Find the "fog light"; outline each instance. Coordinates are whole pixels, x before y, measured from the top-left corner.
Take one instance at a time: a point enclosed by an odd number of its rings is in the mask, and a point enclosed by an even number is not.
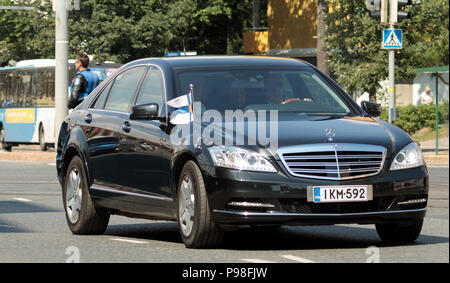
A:
[[[272,204],[265,203],[251,202],[232,202],[228,203],[228,206],[232,207],[249,208],[274,208],[276,207]]]
[[[423,198],[422,199],[418,199],[410,200],[402,202],[399,202],[398,205],[405,205],[416,204],[423,203],[427,202],[427,199]]]

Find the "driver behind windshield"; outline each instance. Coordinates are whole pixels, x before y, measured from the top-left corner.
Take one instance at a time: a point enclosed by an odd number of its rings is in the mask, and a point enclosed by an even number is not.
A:
[[[284,90],[283,85],[283,79],[282,75],[278,74],[271,74],[265,81],[264,93],[266,97],[268,100],[268,104],[282,104],[282,105],[297,101],[301,101],[301,99],[297,97],[288,99]]]
[[[285,91],[283,85],[283,76],[279,74],[271,74],[265,81],[264,94],[268,100],[268,104],[279,104],[283,105],[294,102],[302,101],[302,99],[298,97],[289,98],[289,97]],[[305,97],[303,101],[311,102],[313,100],[309,97]]]
[[[265,95],[267,99],[269,104],[280,104],[284,101],[285,93],[284,95],[282,76],[277,74],[278,75],[270,75],[264,82],[265,85],[264,90],[264,95]]]

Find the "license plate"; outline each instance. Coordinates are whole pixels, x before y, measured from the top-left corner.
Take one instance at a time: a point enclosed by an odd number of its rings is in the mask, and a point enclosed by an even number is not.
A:
[[[373,200],[373,187],[366,185],[358,185],[356,186],[316,186],[308,187],[308,201],[316,203],[324,203],[347,202],[365,202]]]

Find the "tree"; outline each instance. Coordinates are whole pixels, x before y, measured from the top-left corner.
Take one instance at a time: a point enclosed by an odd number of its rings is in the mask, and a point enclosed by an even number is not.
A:
[[[404,20],[399,26],[403,31],[404,35],[403,43],[405,47],[402,51],[397,53],[399,69],[398,76],[398,80],[411,81],[416,75],[413,69],[449,65],[449,2],[446,0],[428,0],[416,2],[416,4],[408,7],[410,17]]]
[[[331,12],[325,15],[328,26],[325,36],[325,45],[328,52],[330,69],[337,79],[349,92],[362,91],[368,92],[372,101],[376,101],[376,93],[380,86],[379,82],[384,81],[388,75],[388,56],[387,51],[381,48],[381,32],[384,27],[380,25],[378,20],[370,18],[369,14],[364,5],[364,1],[342,0],[328,0]],[[449,2],[445,0],[428,0],[426,1],[415,1],[415,5],[409,6],[410,18],[403,21],[398,27],[403,28],[404,37],[403,42],[404,48],[396,53],[396,81],[411,81],[415,76],[414,69],[449,64],[448,21]]]
[[[126,62],[143,57],[162,56],[168,51],[196,50],[200,54],[220,54],[239,53],[242,48],[242,30],[245,22],[251,22],[252,1],[224,0],[148,0],[144,1],[134,0],[126,1],[112,0],[84,0],[82,4],[81,10],[72,12],[70,16],[70,49],[72,54],[83,52],[96,55],[97,60],[113,60],[119,62]]]
[[[241,53],[243,48],[242,35],[243,29],[251,26],[253,0],[129,0],[125,1],[115,0],[82,0],[79,10],[69,12],[70,42],[69,51],[72,58],[78,53],[83,52],[94,56],[97,61],[110,60],[122,63],[144,57],[163,56],[166,51],[195,50],[200,54],[234,54]],[[55,18],[52,10],[51,1],[17,0],[14,5],[28,6],[33,5],[40,11],[0,11],[0,61],[46,58],[53,58],[55,41]],[[0,0],[1,5],[12,5],[12,0]],[[266,4],[268,0],[260,0],[262,5]]]
[[[328,60],[329,60],[327,51],[324,47],[324,37],[326,33],[327,24],[325,20],[325,16],[328,10],[327,0],[318,0],[317,7],[317,67],[323,72],[328,75],[330,75],[328,64]]]
[[[363,1],[343,0],[330,0],[329,4],[332,12],[326,14],[325,18],[328,24],[328,27],[324,37],[326,49],[328,50],[330,71],[334,74],[340,84],[342,84],[350,93],[360,90],[368,92],[371,100],[376,102],[376,91],[379,87],[379,82],[385,80],[387,73],[387,60],[386,52],[381,49],[381,41],[380,37],[382,28],[377,22],[368,15]]]
[[[34,6],[38,10],[30,11],[4,10],[0,10],[0,62],[6,63],[12,60],[16,61],[26,59],[52,57],[54,53],[54,18],[51,13],[52,8],[48,2],[47,5],[37,5],[36,1],[28,0],[18,0],[14,1],[0,0],[0,6]]]

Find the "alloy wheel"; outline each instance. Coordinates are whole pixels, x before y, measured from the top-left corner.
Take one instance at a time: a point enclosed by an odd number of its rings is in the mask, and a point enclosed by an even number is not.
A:
[[[80,174],[76,168],[72,168],[70,173],[68,183],[66,190],[67,190],[66,201],[66,208],[69,220],[74,224],[78,221],[80,214],[81,207],[82,203],[82,197],[81,178]]]
[[[181,230],[184,236],[189,237],[192,232],[194,224],[195,208],[195,192],[194,192],[192,179],[187,174],[183,179],[180,189],[179,206],[179,214]]]

